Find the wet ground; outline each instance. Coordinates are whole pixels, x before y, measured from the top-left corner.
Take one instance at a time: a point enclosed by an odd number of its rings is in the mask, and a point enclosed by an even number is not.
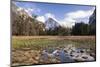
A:
[[[63,47],[59,47],[48,49],[49,48],[40,50],[39,51],[28,48],[16,49],[12,49],[12,66],[23,65],[27,65],[42,64],[57,63],[64,63],[75,62],[90,61],[94,61],[95,59],[95,55],[96,57],[95,52],[91,51],[93,50],[91,49],[77,48],[74,46],[70,44],[70,45]]]

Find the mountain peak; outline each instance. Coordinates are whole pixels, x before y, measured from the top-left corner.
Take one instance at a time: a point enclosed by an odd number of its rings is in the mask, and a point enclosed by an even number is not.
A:
[[[46,29],[52,29],[53,30],[55,28],[60,26],[60,25],[57,21],[52,18],[48,18],[45,23],[46,27]]]

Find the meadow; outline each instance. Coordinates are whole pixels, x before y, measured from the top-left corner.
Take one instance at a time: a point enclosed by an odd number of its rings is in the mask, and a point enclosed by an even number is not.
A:
[[[12,66],[27,65],[41,64],[54,63],[62,63],[59,59],[57,55],[56,59],[54,56],[53,58],[49,57],[47,58],[49,59],[46,59],[45,55],[46,56],[45,54],[43,59],[43,55],[42,57],[44,50],[47,50],[49,54],[50,53],[54,53],[52,52],[56,51],[56,49],[60,48],[60,50],[67,48],[68,48],[68,44],[70,47],[71,45],[76,47],[74,48],[79,48],[87,50],[86,54],[87,53],[89,54],[85,56],[89,56],[88,55],[91,57],[93,56],[94,58],[94,60],[89,59],[92,61],[94,61],[96,58],[95,59],[96,55],[95,56],[96,48],[96,42],[95,38],[96,40],[95,36],[13,36],[12,39],[12,46],[11,44],[12,48]],[[81,59],[77,59],[77,61],[82,61],[82,59],[80,60]],[[71,47],[69,51],[68,49],[69,52],[73,47]],[[69,60],[66,58],[68,62],[71,61]],[[62,59],[64,58],[62,57],[61,57]],[[89,55],[91,55],[92,53],[92,56]],[[81,54],[80,52],[79,54]],[[45,58],[46,60],[44,60]]]
[[[33,49],[34,50],[38,50],[47,48],[62,47],[67,46],[65,45],[71,44],[75,45],[77,47],[90,48],[92,48],[90,49],[95,48],[95,36],[13,36],[12,39],[12,48],[16,49],[29,48]]]

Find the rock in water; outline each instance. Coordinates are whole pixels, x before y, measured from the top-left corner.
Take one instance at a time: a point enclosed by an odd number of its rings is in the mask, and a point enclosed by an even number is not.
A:
[[[61,50],[55,50],[55,52],[54,50],[52,54],[56,56],[60,55],[59,54],[59,51]]]
[[[83,55],[82,58],[86,61],[93,61],[94,59],[92,56],[88,55]]]
[[[71,57],[70,55],[65,53],[64,50],[61,50],[61,52],[59,54],[60,61],[63,63],[68,62],[74,62],[74,61]]]
[[[95,58],[96,57],[95,53],[90,53],[90,57],[91,56]]]
[[[78,55],[80,56],[73,58],[77,61],[94,61],[94,58],[92,56],[85,54],[81,54],[83,55]]]

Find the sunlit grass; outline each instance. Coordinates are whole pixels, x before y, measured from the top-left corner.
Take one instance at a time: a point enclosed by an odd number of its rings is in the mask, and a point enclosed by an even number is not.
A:
[[[77,46],[75,47],[89,48],[93,48],[94,50],[95,46],[95,38],[93,38],[87,39],[89,38],[81,39],[76,39],[78,38],[74,39],[69,39],[66,37],[63,39],[57,38],[57,39],[43,38],[39,38],[39,35],[38,38],[32,38],[32,36],[30,37],[25,37],[25,35],[22,39],[22,37],[12,37],[12,48],[18,49],[25,48],[32,48],[34,50],[39,50],[47,48],[63,47],[70,44]]]

